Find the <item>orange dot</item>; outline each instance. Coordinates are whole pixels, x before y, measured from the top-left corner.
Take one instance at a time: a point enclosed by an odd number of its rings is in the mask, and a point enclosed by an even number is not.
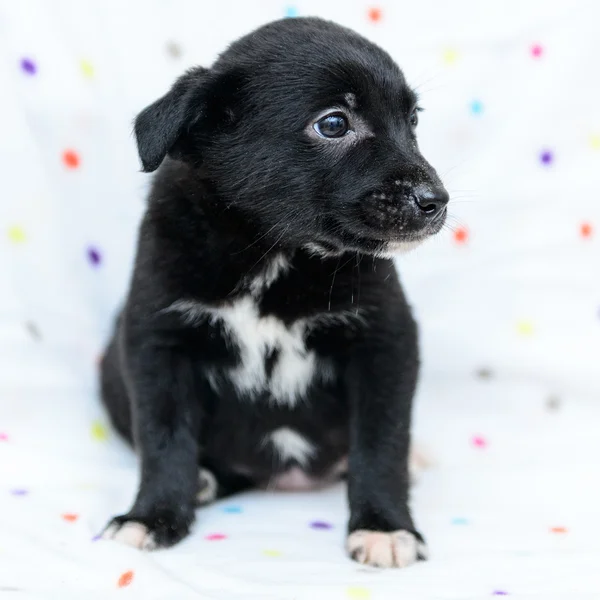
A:
[[[128,586],[131,584],[134,577],[134,571],[130,570],[125,572],[119,577],[117,584],[120,588]]]
[[[76,522],[79,517],[79,515],[71,513],[66,513],[61,515],[64,520],[68,522]]]
[[[585,222],[581,224],[580,229],[580,233],[583,238],[589,238],[592,236],[593,230],[592,226],[589,222]]]
[[[553,526],[555,527],[551,527],[550,531],[553,533],[560,534],[566,534],[568,530],[567,529],[566,527],[562,526]]]
[[[466,242],[468,238],[468,232],[466,228],[464,227],[458,227],[454,232],[454,239],[456,243],[462,244]]]
[[[62,157],[64,165],[71,169],[75,169],[79,167],[80,163],[80,158],[78,153],[73,150],[64,150]]]
[[[379,22],[382,18],[382,11],[380,8],[376,7],[371,7],[368,12],[368,19],[374,22]]]

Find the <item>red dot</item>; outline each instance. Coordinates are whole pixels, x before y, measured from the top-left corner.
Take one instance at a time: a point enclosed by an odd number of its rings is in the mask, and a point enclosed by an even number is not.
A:
[[[134,577],[134,572],[130,570],[125,572],[119,577],[117,584],[120,588],[130,585]]]
[[[562,526],[555,526],[550,528],[551,533],[560,534],[566,534],[568,530],[567,529],[566,527]]]
[[[205,539],[209,541],[218,541],[226,539],[228,537],[224,534],[220,533],[212,533],[214,534],[209,534],[205,536]]]
[[[68,522],[74,522],[78,520],[79,515],[70,513],[66,513],[62,515],[61,515],[64,520]]]
[[[376,7],[371,7],[368,12],[368,19],[374,22],[379,22],[382,18],[382,11],[380,8]]]
[[[454,239],[456,243],[462,244],[466,243],[466,242],[468,238],[468,232],[466,228],[464,227],[458,227],[454,232]]]
[[[539,44],[533,44],[531,47],[531,53],[534,58],[539,58],[542,56],[543,52],[543,47]]]
[[[580,225],[580,233],[583,238],[589,238],[592,236],[593,230],[592,226],[589,222],[585,222]]]
[[[68,149],[64,151],[62,156],[63,162],[67,167],[71,169],[75,169],[79,167],[80,163],[80,158],[78,153],[73,150]]]

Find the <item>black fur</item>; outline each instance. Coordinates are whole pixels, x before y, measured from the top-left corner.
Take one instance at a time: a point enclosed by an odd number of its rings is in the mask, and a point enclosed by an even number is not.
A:
[[[417,100],[396,64],[384,51],[347,29],[316,19],[292,19],[269,24],[233,44],[210,69],[193,68],[177,81],[170,92],[139,114],[134,127],[144,171],[157,171],[140,231],[136,262],[128,298],[102,364],[102,398],[118,431],[136,447],[141,459],[141,486],[132,510],[115,523],[134,519],[154,532],[157,545],[171,545],[186,535],[193,520],[200,464],[217,475],[220,495],[266,483],[293,466],[293,461],[280,461],[263,441],[266,433],[287,426],[311,440],[317,450],[304,470],[312,477],[325,477],[335,463],[347,455],[351,530],[416,531],[408,509],[408,456],[412,399],[418,372],[417,332],[392,262],[384,256],[390,243],[420,241],[441,229],[448,197],[433,169],[418,152],[412,121]],[[275,403],[264,390],[251,399],[237,390],[227,374],[242,360],[241,350],[221,319],[191,319],[170,307],[183,300],[207,307],[227,306],[251,293],[253,281],[259,281],[276,255],[289,266],[253,295],[261,317],[273,317],[290,328],[300,319],[320,317],[305,333],[305,352],[314,352],[333,373],[326,381],[315,379],[294,406]],[[355,130],[343,141],[318,138],[311,124],[331,106],[353,115]],[[265,353],[267,378],[280,358],[278,347]]]

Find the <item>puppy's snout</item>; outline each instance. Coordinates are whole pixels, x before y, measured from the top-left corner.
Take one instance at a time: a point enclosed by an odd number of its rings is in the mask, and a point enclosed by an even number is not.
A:
[[[449,196],[447,191],[441,186],[419,186],[411,193],[411,198],[416,204],[419,209],[425,214],[430,217],[434,217],[440,214],[449,202]]]

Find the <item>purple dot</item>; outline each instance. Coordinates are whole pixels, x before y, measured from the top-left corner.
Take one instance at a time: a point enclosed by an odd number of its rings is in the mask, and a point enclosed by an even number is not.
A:
[[[329,523],[322,521],[315,521],[311,523],[310,522],[310,527],[314,529],[325,530],[333,528],[333,525]]]
[[[102,534],[97,534],[91,538],[91,541],[93,542],[100,541],[98,540],[102,539]]]
[[[493,593],[493,595],[498,596],[508,596],[508,592],[500,590],[495,590]]]
[[[24,496],[28,494],[28,491],[24,489],[12,489],[10,493],[15,496]]]
[[[23,71],[30,75],[34,75],[37,71],[37,67],[34,61],[28,58],[23,58],[20,64]]]
[[[99,266],[102,260],[100,252],[95,248],[93,247],[89,247],[87,251],[87,255],[89,260],[93,267],[94,266]]]
[[[540,161],[545,165],[549,165],[552,163],[554,158],[553,153],[549,150],[545,150],[541,152],[540,157]]]

